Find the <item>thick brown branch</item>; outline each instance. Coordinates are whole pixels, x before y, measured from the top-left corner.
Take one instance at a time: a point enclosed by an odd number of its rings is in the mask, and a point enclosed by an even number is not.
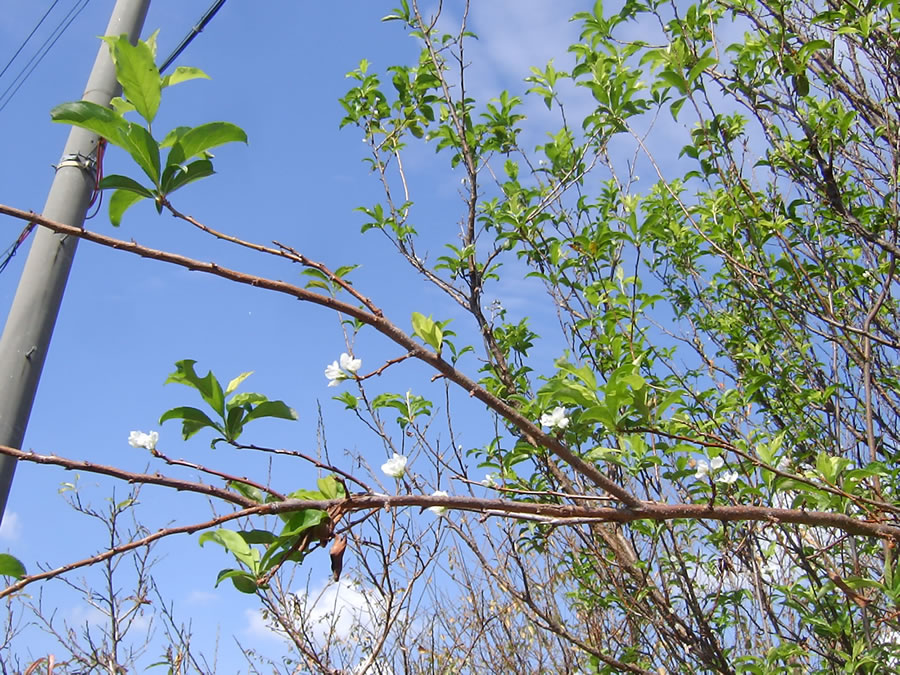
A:
[[[0,445],[0,453],[14,458],[20,461],[27,461],[40,464],[60,466],[67,470],[74,470],[110,476],[130,483],[153,484],[173,488],[179,491],[185,491],[203,494],[223,500],[244,508],[256,506],[256,502],[232,491],[202,483],[174,478],[157,473],[151,474],[137,473],[106,465],[102,465],[80,460],[75,460],[55,455],[45,455]]]
[[[491,394],[447,362],[421,345],[390,321],[351,304],[284,282],[244,273],[170,252],[154,249],[50,220],[36,214],[0,204],[0,213],[41,225],[58,233],[77,237],[115,249],[221,277],[236,282],[281,293],[343,313],[371,326],[420,360],[428,364],[517,427],[532,445],[545,447],[599,487],[631,507],[639,507],[643,502],[590,464],[581,459],[559,440],[543,431],[517,410]]]

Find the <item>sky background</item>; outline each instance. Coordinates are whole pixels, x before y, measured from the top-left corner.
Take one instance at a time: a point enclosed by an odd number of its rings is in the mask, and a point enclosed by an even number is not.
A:
[[[359,234],[362,217],[352,209],[379,201],[381,186],[360,160],[366,149],[356,128],[338,129],[343,112],[338,100],[352,84],[344,76],[366,58],[377,72],[394,63],[415,64],[418,48],[397,22],[381,23],[392,2],[229,2],[176,63],[201,67],[213,78],[166,89],[154,132],[159,139],[171,126],[226,119],[246,129],[251,143],[220,148],[214,161],[218,174],[177,193],[174,206],[215,228],[264,244],[276,239],[331,267],[362,263],[353,280],[404,328],[413,310],[447,319],[462,316],[450,302],[396,265],[389,242],[377,233]],[[322,371],[346,349],[336,317],[326,310],[83,242],[78,250],[23,447],[143,471],[148,455],[127,445],[129,431],[159,429],[164,453],[241,473],[242,457],[231,451],[209,451],[207,434],[182,443],[177,422],[156,423],[163,410],[198,403],[188,388],[162,384],[178,359],[196,358],[198,373],[211,368],[223,382],[248,369],[255,372],[242,388],[284,400],[299,412],[300,422],[264,421],[250,428],[248,440],[316,452],[316,407],[321,402],[332,457],[340,465],[345,450],[362,453],[377,468],[385,454],[359,426],[349,424]],[[41,210],[69,128],[50,122],[48,111],[58,103],[79,99],[114,2],[94,0],[87,5],[0,114],[5,160],[0,167],[0,202],[24,209]],[[565,0],[475,0],[469,20],[480,41],[470,43],[469,92],[478,99],[490,98],[506,87],[521,95],[529,67],[554,59],[558,69],[572,64],[564,48],[579,36],[569,17],[594,3]],[[277,643],[254,612],[256,602],[226,586],[213,589],[215,574],[230,561],[217,547],[198,548],[195,535],[160,544],[155,572],[166,598],[178,598],[179,619],[192,619],[197,648],[210,652],[217,637],[222,673],[242,670],[231,634],[247,646],[276,651]],[[33,572],[41,564],[55,566],[97,552],[102,533],[99,524],[71,512],[58,489],[76,477],[57,468],[19,465],[0,535],[0,549],[11,551]],[[105,204],[88,229],[286,281],[299,282],[299,269],[219,243],[143,203],[129,210],[120,229],[109,225]],[[414,148],[403,155],[412,193],[418,197],[412,219],[429,241],[451,240],[461,216],[460,174],[430,148]],[[143,35],[159,29],[159,60],[169,54],[209,5],[208,0],[157,0],[152,4]],[[141,493],[141,516],[152,531],[189,513],[208,518],[206,501],[148,485]],[[50,3],[21,0],[1,0],[0,64],[5,63]],[[539,324],[555,317],[530,303],[537,286],[513,274],[488,292],[501,299],[513,318],[528,315]],[[385,376],[383,389],[437,397],[425,370],[408,363]],[[72,622],[93,620],[86,607],[57,580],[44,586],[44,603]],[[366,333],[354,348],[367,372],[398,353],[396,347]],[[0,277],[0,311],[5,317],[29,248],[25,245]],[[115,484],[86,474],[78,481],[84,500],[100,508]],[[23,53],[26,60],[68,10],[83,2],[61,2]],[[303,566],[313,588],[322,589],[329,571],[322,555]],[[536,96],[525,108],[536,127],[556,123]],[[304,467],[300,476],[279,476],[282,490],[313,486],[314,472]],[[15,240],[24,223],[5,218],[0,229],[0,251]],[[137,174],[118,151],[109,152],[105,172]],[[54,648],[33,631],[23,638],[36,659]],[[464,5],[457,0],[444,3],[444,23],[453,31]],[[21,56],[0,81],[2,93],[24,62]],[[480,430],[463,426],[463,443],[481,443]],[[558,351],[552,344],[542,349],[547,371]],[[543,132],[527,131],[531,144],[540,142]],[[472,361],[463,368],[475,376],[478,365]],[[441,253],[437,247],[426,250],[430,261]],[[128,486],[118,485],[116,495],[123,498]]]

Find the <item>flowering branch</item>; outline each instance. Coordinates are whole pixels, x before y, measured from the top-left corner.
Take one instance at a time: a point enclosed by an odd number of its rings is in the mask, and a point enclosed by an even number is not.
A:
[[[631,507],[640,507],[643,502],[591,464],[582,459],[558,439],[545,432],[515,408],[490,393],[470,378],[457,370],[449,363],[414,340],[410,336],[384,317],[380,310],[369,312],[354,305],[285,282],[249,274],[173,253],[154,249],[47,219],[40,215],[0,204],[0,212],[25,221],[35,222],[58,233],[78,237],[104,246],[221,277],[232,281],[281,293],[346,314],[372,327],[420,360],[428,364],[517,427],[531,445],[545,447],[599,487],[619,499],[622,503]]]

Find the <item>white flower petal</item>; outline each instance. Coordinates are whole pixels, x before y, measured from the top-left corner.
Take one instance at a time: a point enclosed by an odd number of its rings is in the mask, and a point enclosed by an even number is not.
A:
[[[709,464],[711,470],[716,471],[723,467],[724,463],[724,459],[720,456],[719,456],[712,459]]]
[[[400,478],[404,475],[406,466],[408,461],[406,457],[398,454],[399,453],[394,453],[392,458],[381,466],[381,470],[387,475],[394,478]]]
[[[717,482],[728,484],[734,484],[738,479],[738,473],[735,471],[729,471],[722,474],[718,479],[717,477]]]
[[[150,450],[155,450],[159,437],[158,432],[154,431],[150,432],[149,434],[138,431],[131,431],[129,435],[128,441],[131,446],[137,448],[144,448]]]
[[[566,415],[566,410],[562,407],[556,407],[549,413],[542,414],[540,421],[541,425],[553,429],[551,428],[565,429],[569,424],[569,419]]]
[[[697,463],[697,470],[695,474],[695,479],[702,479],[706,477],[709,473],[710,467],[708,463],[704,460],[699,460]]]
[[[362,359],[353,358],[346,353],[342,353],[340,357],[340,364],[341,368],[349,372],[354,373],[358,371],[361,367],[362,363]]]
[[[324,372],[326,377],[330,380],[335,381],[342,378],[343,374],[339,365],[337,361],[335,361],[327,366]]]

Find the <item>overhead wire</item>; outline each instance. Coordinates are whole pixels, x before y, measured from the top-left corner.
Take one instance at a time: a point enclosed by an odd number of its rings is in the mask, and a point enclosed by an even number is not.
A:
[[[23,41],[0,72],[0,78],[2,78],[12,64],[36,32],[53,9],[58,4],[59,0],[53,0],[50,6],[28,35]]]
[[[63,19],[59,22],[54,30],[25,65],[10,85],[0,95],[0,113],[7,106],[21,87],[79,14],[80,14],[91,0],[79,0],[69,11]]]
[[[193,40],[206,26],[225,3],[227,0],[216,0],[207,10],[198,22],[186,36],[159,68],[160,73],[164,72],[187,47]]]

